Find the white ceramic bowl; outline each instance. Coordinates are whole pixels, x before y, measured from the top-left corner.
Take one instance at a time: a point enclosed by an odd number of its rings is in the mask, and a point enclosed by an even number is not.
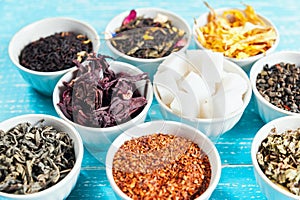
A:
[[[74,19],[61,17],[55,18],[46,18],[28,25],[17,32],[13,37],[10,42],[8,50],[10,58],[13,63],[17,68],[19,72],[25,81],[30,84],[33,88],[42,94],[49,96],[51,96],[54,88],[57,82],[62,76],[62,75],[71,70],[73,67],[68,69],[52,72],[42,72],[31,70],[27,68],[22,66],[19,62],[19,55],[22,50],[26,45],[43,37],[49,36],[55,33],[64,32],[70,32],[70,31],[83,34],[87,36],[92,42],[93,46],[93,51],[96,52],[98,51],[100,45],[100,41],[97,33],[95,29],[89,25],[83,22]]]
[[[249,79],[246,73],[236,64],[228,60],[224,59],[223,62],[224,71],[227,72],[237,73],[239,75],[246,81],[247,85],[247,90],[243,97],[243,106],[234,112],[229,115],[224,117],[212,118],[208,119],[200,118],[192,118],[181,116],[176,113],[161,100],[157,87],[156,81],[154,80],[153,87],[154,91],[154,95],[159,105],[160,110],[162,115],[164,119],[168,120],[179,121],[197,128],[215,142],[219,137],[220,135],[228,131],[236,125],[242,116],[243,113],[250,101],[252,93],[251,86]],[[199,54],[205,54],[205,51],[200,51]],[[183,106],[188,106],[187,104]]]
[[[166,57],[151,59],[145,59],[132,57],[122,53],[114,47],[109,40],[106,40],[106,44],[112,53],[115,58],[122,61],[135,65],[143,71],[148,73],[151,81],[155,73],[158,66]],[[136,8],[137,16],[141,16],[153,18],[158,14],[162,14],[167,16],[174,26],[185,31],[186,35],[183,37],[187,40],[187,44],[181,49],[178,51],[183,51],[188,48],[191,40],[191,30],[187,22],[182,18],[176,14],[166,10],[158,8]],[[114,33],[116,29],[120,27],[124,18],[128,15],[130,11],[125,11],[115,17],[110,21],[106,27],[105,33],[108,34]]]
[[[265,123],[266,123],[274,119],[284,116],[291,115],[295,115],[300,116],[300,114],[287,111],[279,108],[267,101],[258,91],[256,85],[257,76],[262,70],[264,65],[268,64],[270,67],[275,64],[282,62],[288,63],[295,64],[298,66],[300,65],[300,52],[284,51],[280,52],[277,52],[264,57],[256,62],[252,67],[250,73],[250,79],[252,87],[253,92],[256,100],[257,109],[260,116]]]
[[[131,127],[144,122],[146,118],[149,109],[152,103],[153,99],[153,89],[150,81],[142,81],[137,84],[137,87],[142,96],[146,97],[147,101],[147,104],[141,112],[135,117],[127,122],[120,124],[116,126],[104,128],[99,128],[83,126],[73,122],[66,117],[61,110],[57,104],[59,103],[62,92],[64,90],[63,81],[67,81],[68,82],[75,77],[76,77],[77,69],[74,69],[63,76],[58,82],[54,89],[53,96],[53,104],[56,111],[59,116],[66,121],[74,126],[78,131],[82,138],[85,147],[95,156],[101,161],[106,162],[102,159],[104,155],[104,159],[107,151],[113,140],[121,133],[127,129]],[[115,61],[108,64],[110,64],[109,70],[110,69],[116,73],[122,72],[126,72],[130,74],[139,74],[143,72],[135,67],[129,64]]]
[[[116,193],[123,199],[130,199],[126,194],[121,191],[115,182],[113,177],[112,170],[112,165],[114,156],[118,149],[124,142],[129,140],[133,138],[137,138],[143,136],[156,133],[172,134],[180,136],[188,139],[192,141],[198,145],[208,156],[211,166],[212,171],[211,176],[211,180],[208,188],[202,195],[197,198],[197,200],[204,200],[209,199],[212,193],[216,187],[220,179],[221,171],[221,162],[219,154],[215,146],[208,137],[198,130],[182,123],[170,121],[153,121],[138,125],[127,130],[115,139],[108,151],[106,159],[106,174],[111,186]]]
[[[250,69],[252,65],[255,61],[272,52],[274,52],[278,45],[280,40],[279,33],[277,29],[271,21],[264,17],[260,15],[258,15],[266,24],[271,26],[274,27],[275,31],[277,35],[277,38],[274,44],[271,48],[267,50],[265,54],[259,54],[255,56],[252,56],[248,58],[242,59],[238,59],[234,58],[226,57],[228,60],[232,61],[237,64],[241,67],[247,72],[251,70]],[[210,12],[208,12],[198,16],[200,17],[196,19],[197,25],[194,24],[193,29],[193,35],[197,46],[201,49],[206,49],[206,48],[202,46],[202,45],[197,39],[196,29],[203,26],[207,24],[207,17],[209,13]],[[221,8],[219,9],[215,9],[216,14],[220,14],[227,10],[231,9],[229,8]]]
[[[81,166],[83,155],[84,150],[82,141],[80,136],[74,127],[69,124],[63,120],[49,115],[41,114],[28,114],[11,118],[0,123],[0,130],[7,131],[20,123],[30,122],[28,123],[34,124],[40,120],[45,118],[44,125],[48,125],[52,126],[57,130],[65,132],[69,134],[72,139],[74,143],[74,147],[76,159],[75,165],[65,178],[64,178],[56,184],[46,189],[36,193],[23,195],[10,194],[2,192],[0,192],[0,199],[5,199],[34,200],[38,200],[42,199],[44,200],[65,199],[70,194],[76,183],[80,173]]]
[[[287,130],[292,129],[292,130],[296,129],[300,127],[300,116],[286,116],[271,121],[263,126],[256,134],[252,142],[251,153],[252,162],[254,167],[254,172],[256,180],[262,191],[266,195],[267,199],[272,200],[299,200],[300,197],[286,190],[272,182],[264,173],[259,166],[256,156],[257,153],[262,141],[267,137],[271,130],[276,127],[277,133],[282,133]]]

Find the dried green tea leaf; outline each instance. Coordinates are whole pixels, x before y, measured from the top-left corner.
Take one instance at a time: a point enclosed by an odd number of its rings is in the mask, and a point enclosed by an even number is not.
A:
[[[72,140],[67,133],[58,131],[51,126],[43,126],[43,119],[32,126],[30,123],[21,123],[6,132],[0,130],[0,192],[19,194],[28,194],[38,192],[50,187],[58,182],[66,176],[68,172],[72,169],[75,163],[75,158],[74,145]]]

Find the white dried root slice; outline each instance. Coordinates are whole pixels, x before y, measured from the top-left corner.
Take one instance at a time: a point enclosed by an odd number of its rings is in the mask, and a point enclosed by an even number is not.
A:
[[[211,94],[205,80],[203,80],[201,76],[192,71],[178,83],[178,89],[187,93],[188,95],[193,96],[195,97],[196,101],[200,103],[201,102],[205,99],[212,95]]]
[[[191,50],[187,52],[186,56],[190,65],[190,69],[198,74],[202,75],[201,76],[205,81],[212,95],[213,94],[214,94],[216,90],[216,84],[221,82],[221,81],[223,74],[223,66],[224,56],[220,53],[208,51],[205,51],[208,53],[204,54],[200,54],[197,50]]]
[[[246,93],[246,92],[248,88],[246,81],[239,75],[235,73],[229,72],[224,72],[224,73],[221,84],[218,89],[221,90],[223,89],[225,93],[226,92],[233,90],[237,93],[242,95],[242,94]]]
[[[217,74],[222,75],[223,71],[223,65],[224,57],[221,53],[209,51],[207,50],[205,54],[199,54],[199,50],[189,50],[186,54],[186,59],[188,63],[192,65],[191,69],[197,73],[202,75],[203,76],[207,76],[207,78],[213,80],[217,82],[220,78],[221,77],[215,75]]]
[[[159,95],[163,103],[164,102],[168,107],[174,98],[174,96],[178,91],[178,89],[177,82],[175,82],[181,78],[181,75],[176,72],[177,71],[171,70],[164,70],[164,71],[155,75],[154,82]]]
[[[198,118],[206,119],[210,119],[214,118],[214,110],[213,101],[211,97],[206,99],[200,104],[200,110]]]
[[[243,96],[248,89],[246,81],[238,74],[230,72],[225,72],[223,68],[224,58],[222,54],[208,51],[205,55],[196,50],[191,50],[186,53],[174,53],[160,65],[154,79],[154,83],[156,83],[157,89],[162,101],[173,110],[173,112],[185,117],[198,118],[203,118],[207,119],[224,117],[234,112],[243,106]]]
[[[170,106],[171,103],[174,99],[174,93],[171,91],[173,90],[168,87],[166,87],[162,85],[157,85],[157,90],[162,101],[162,103],[163,101],[165,105]]]
[[[213,101],[213,113],[214,117],[218,118],[225,117],[236,111],[242,107],[244,102],[243,101],[243,97],[241,93],[234,91],[236,90],[232,90],[225,92],[223,91],[225,90],[220,90],[212,97]]]
[[[173,101],[171,102],[170,107],[174,113],[179,114],[177,115],[191,118],[197,118],[199,114],[200,107],[200,103],[199,103],[194,95],[189,94],[182,91],[179,91],[176,95]]]
[[[159,74],[165,71],[169,71],[176,72],[176,74],[180,76],[179,78],[183,77],[184,76],[190,71],[188,61],[187,63],[187,59],[184,53],[181,53],[177,52],[175,53],[171,53],[173,54],[169,55],[168,59],[164,60],[160,65],[156,74],[156,76],[157,76],[161,75]],[[178,76],[173,77],[171,76],[170,75],[169,79],[176,78],[174,79],[178,80]]]
[[[243,105],[243,96],[246,92],[248,90],[246,81],[242,77],[237,74],[229,72],[224,72],[223,75],[222,82],[217,85],[217,92],[210,98],[206,99],[204,103],[201,104],[200,109],[201,107],[200,114],[199,118],[219,118],[227,116],[241,108]]]

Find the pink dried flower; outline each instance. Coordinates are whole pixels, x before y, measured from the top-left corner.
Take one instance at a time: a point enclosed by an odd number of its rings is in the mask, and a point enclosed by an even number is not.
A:
[[[187,41],[184,39],[182,39],[178,41],[175,45],[175,47],[182,47],[186,45]]]
[[[128,16],[124,18],[123,23],[122,21],[122,25],[126,25],[127,24],[131,21],[137,18],[136,17],[137,14],[135,10],[131,10]]]

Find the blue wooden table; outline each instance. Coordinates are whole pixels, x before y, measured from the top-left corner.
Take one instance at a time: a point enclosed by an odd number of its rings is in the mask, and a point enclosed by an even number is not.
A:
[[[66,16],[87,22],[95,28],[101,37],[109,20],[119,13],[133,8],[144,7],[158,7],[172,11],[179,14],[192,26],[194,18],[208,10],[201,1],[188,0],[184,1],[178,0],[138,0],[131,1],[117,0],[108,1],[98,0],[83,0],[71,1],[55,0],[47,1],[29,0],[25,1],[15,0],[0,0],[0,121],[19,115],[33,113],[43,113],[57,116],[53,107],[51,98],[43,96],[37,93],[23,80],[10,60],[8,54],[8,44],[13,35],[21,28],[28,24],[46,17]],[[255,180],[250,156],[251,142],[258,129],[264,125],[258,115],[253,97],[242,118],[234,128],[220,137],[216,143],[222,162],[222,173],[220,181],[216,189],[210,199],[265,199],[265,198]],[[242,2],[252,5],[256,11],[270,19],[277,27],[281,36],[280,43],[277,50],[291,50],[300,51],[300,3],[296,0],[269,0],[265,1],[254,0]],[[81,173],[77,185],[67,199],[117,199],[108,182],[105,172],[105,165],[85,150]],[[214,1],[209,1],[213,8],[226,7],[233,7],[244,8],[240,1]],[[155,100],[146,119],[162,119]],[[196,44],[193,42],[189,48],[194,49]],[[103,46],[100,51],[106,51]]]

